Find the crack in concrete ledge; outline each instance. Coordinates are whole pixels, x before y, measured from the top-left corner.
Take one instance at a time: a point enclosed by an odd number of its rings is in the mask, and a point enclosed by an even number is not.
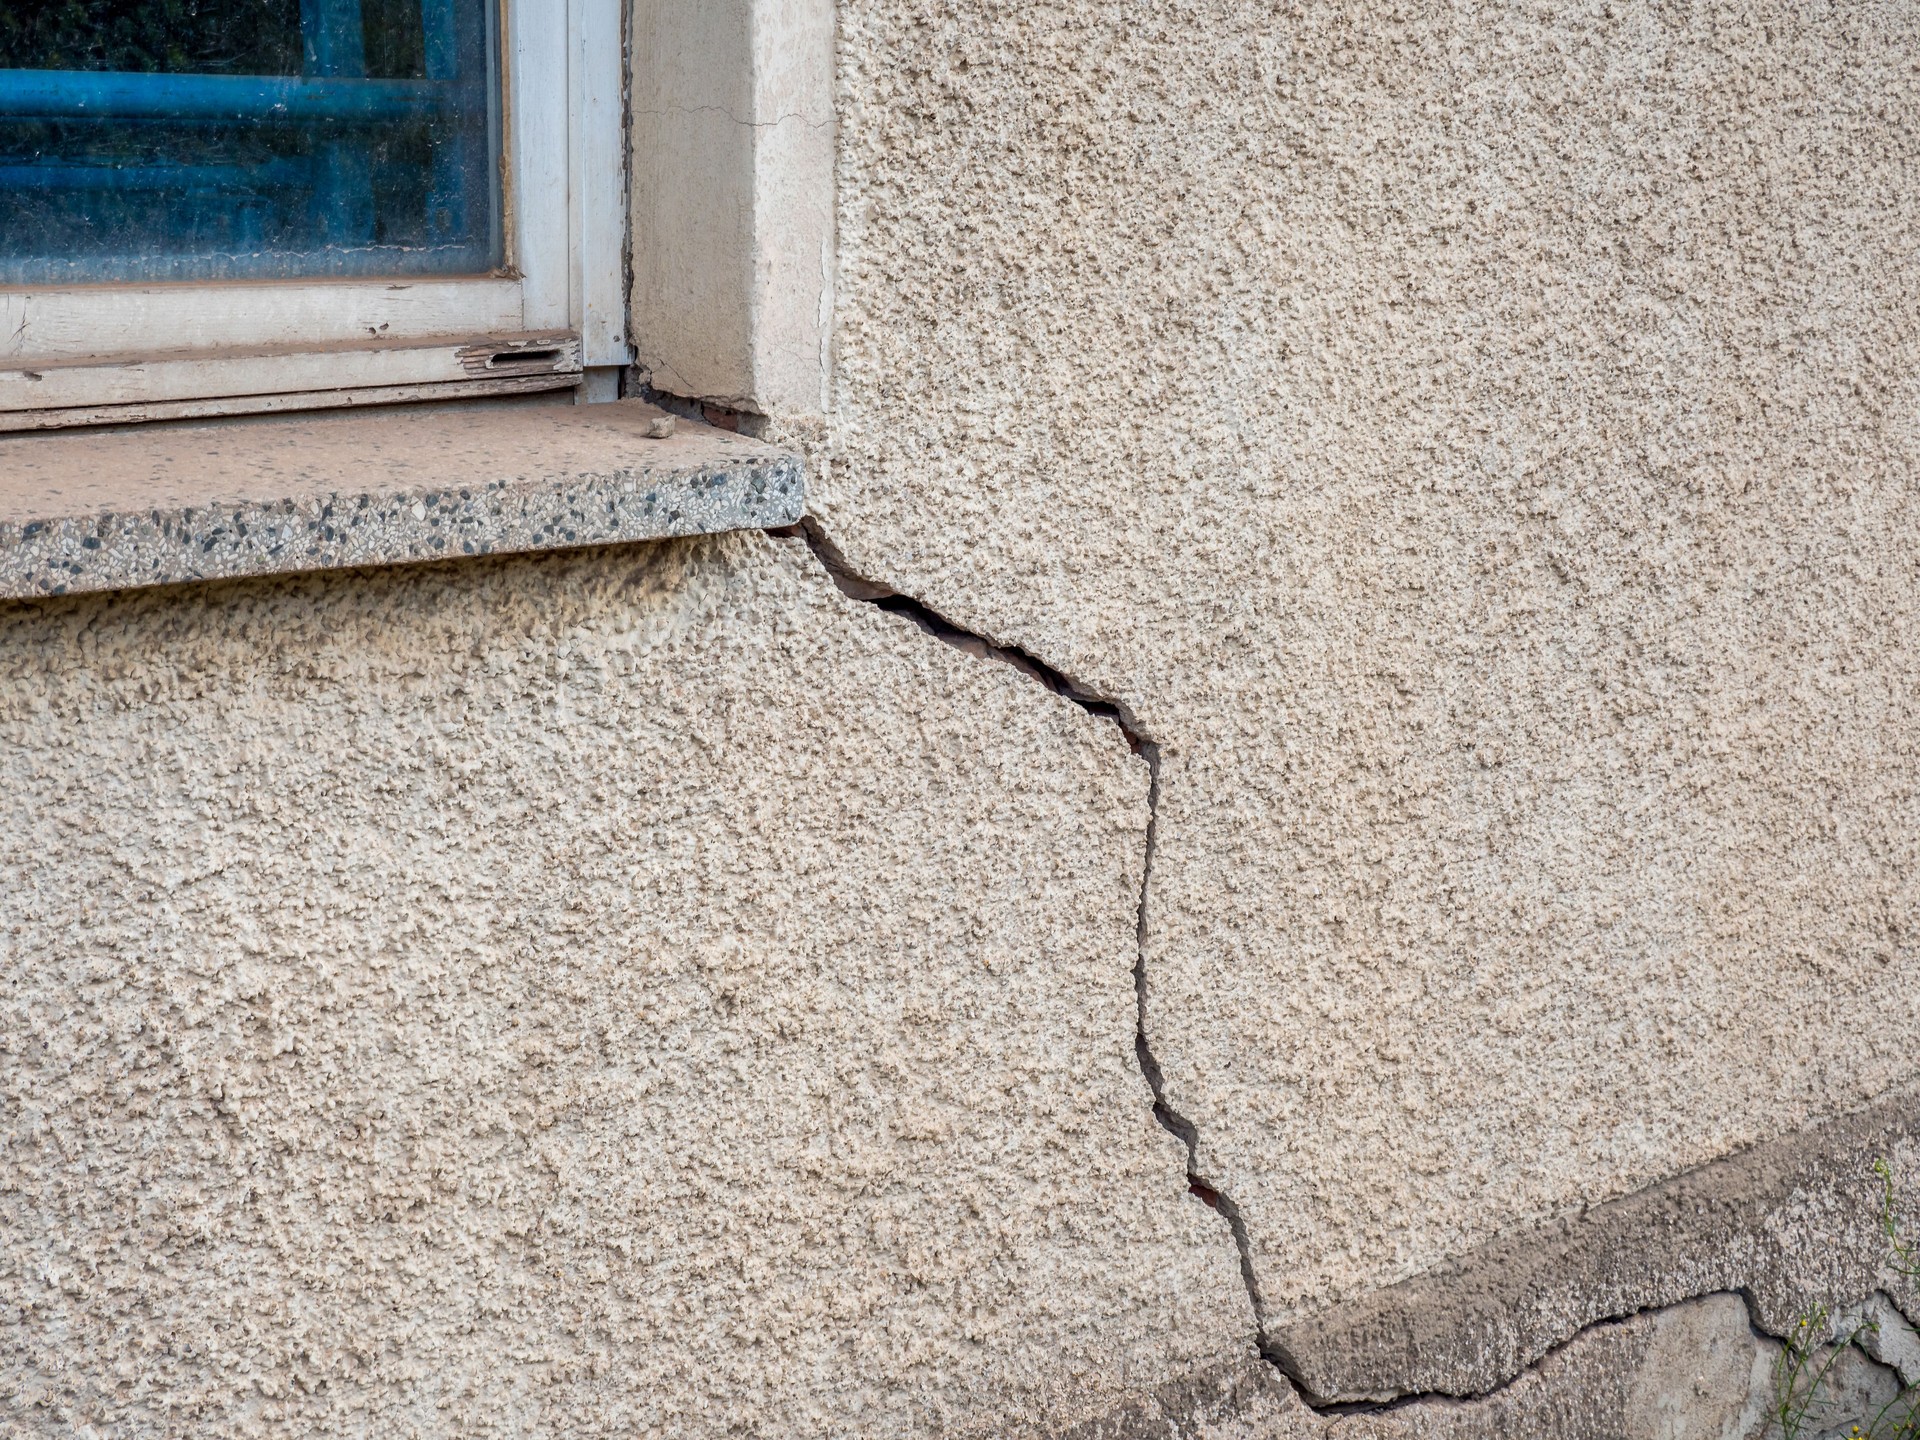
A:
[[[1553,1361],[1600,1336],[1643,1318],[1668,1315],[1717,1296],[1733,1296],[1742,1302],[1749,1332],[1759,1344],[1779,1344],[1788,1337],[1774,1333],[1758,1320],[1754,1296],[1744,1286],[1727,1289],[1709,1289],[1671,1301],[1634,1308],[1600,1318],[1572,1332],[1498,1384],[1489,1388],[1460,1393],[1444,1390],[1411,1390],[1384,1400],[1333,1402],[1313,1400],[1295,1376],[1287,1377],[1303,1404],[1316,1415],[1329,1420],[1381,1415],[1437,1403],[1464,1406],[1483,1405],[1513,1391],[1523,1381],[1539,1374]],[[1895,1384],[1905,1387],[1896,1367],[1861,1343],[1859,1335],[1844,1339],[1837,1327],[1824,1342],[1838,1350],[1855,1350],[1871,1364],[1896,1377]],[[1884,1299],[1895,1314],[1912,1326],[1912,1318],[1882,1290],[1871,1295]],[[1271,1353],[1265,1358],[1280,1364]]]
[[[1148,907],[1157,840],[1161,786],[1160,749],[1124,701],[1094,693],[1051,664],[1018,647],[998,644],[949,620],[920,600],[857,573],[817,519],[808,515],[797,524],[769,531],[773,535],[803,540],[844,595],[908,619],[928,634],[974,657],[1004,662],[1092,715],[1115,724],[1150,773],[1149,808],[1141,886],[1136,918],[1136,950],[1133,974],[1136,1000],[1135,1058],[1151,1093],[1153,1112],[1159,1124],[1185,1145],[1188,1191],[1222,1216],[1237,1247],[1240,1273],[1252,1307],[1258,1347],[1262,1356],[1286,1370],[1283,1360],[1272,1352],[1263,1333],[1262,1304],[1252,1261],[1250,1238],[1241,1212],[1229,1196],[1199,1173],[1197,1127],[1168,1102],[1163,1073],[1152,1051],[1147,1032],[1147,975]]]
[[[1521,1381],[1536,1374],[1550,1361],[1599,1334],[1616,1329],[1644,1315],[1656,1315],[1688,1305],[1722,1292],[1709,1291],[1664,1305],[1647,1306],[1597,1320],[1563,1337],[1532,1361],[1497,1384],[1486,1389],[1457,1393],[1445,1390],[1411,1389],[1383,1400],[1331,1401],[1314,1397],[1278,1353],[1263,1351],[1264,1357],[1284,1374],[1303,1404],[1316,1415],[1331,1420],[1357,1416],[1381,1415],[1434,1403],[1473,1405],[1489,1402],[1513,1390]],[[1754,1334],[1764,1335],[1755,1325]]]

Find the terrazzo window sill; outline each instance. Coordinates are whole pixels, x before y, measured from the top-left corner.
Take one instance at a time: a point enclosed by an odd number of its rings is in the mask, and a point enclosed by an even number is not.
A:
[[[679,419],[670,438],[648,438],[649,425],[664,412],[636,400],[589,406],[518,404],[416,407],[0,438],[0,598],[22,598],[269,574],[536,551],[792,524],[805,512],[804,484],[798,457],[758,441]]]

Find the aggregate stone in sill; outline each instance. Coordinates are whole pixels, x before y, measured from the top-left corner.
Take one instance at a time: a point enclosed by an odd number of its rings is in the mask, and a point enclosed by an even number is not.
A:
[[[805,512],[804,483],[799,458],[770,446],[679,418],[669,439],[647,438],[648,425],[663,412],[637,401],[588,406],[533,404],[392,408],[296,417],[32,434],[0,438],[0,598],[31,597],[242,576],[541,550],[792,524]]]

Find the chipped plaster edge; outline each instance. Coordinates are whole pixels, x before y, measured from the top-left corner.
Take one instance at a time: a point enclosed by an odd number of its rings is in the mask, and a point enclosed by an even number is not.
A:
[[[1599,1323],[1723,1290],[1745,1295],[1759,1327],[1778,1336],[1809,1303],[1844,1304],[1876,1289],[1886,1248],[1873,1159],[1920,1143],[1920,1091],[1903,1091],[1861,1111],[1682,1173],[1626,1197],[1487,1244],[1444,1267],[1263,1335],[1263,1349],[1314,1404],[1390,1402],[1414,1394],[1473,1396],[1493,1392],[1575,1335]]]

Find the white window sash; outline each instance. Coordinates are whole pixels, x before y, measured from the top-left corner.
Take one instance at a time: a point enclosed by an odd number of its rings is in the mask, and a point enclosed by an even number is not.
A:
[[[628,364],[624,294],[626,209],[622,87],[623,19],[620,0],[503,0],[506,273],[494,276],[88,286],[0,289],[0,430],[194,413],[194,401],[206,400],[206,414],[286,408],[298,396],[323,397],[326,388],[359,389],[393,399],[578,386],[584,368]],[[503,357],[516,348],[560,357],[537,374],[510,362],[501,374],[473,371],[490,346]]]

